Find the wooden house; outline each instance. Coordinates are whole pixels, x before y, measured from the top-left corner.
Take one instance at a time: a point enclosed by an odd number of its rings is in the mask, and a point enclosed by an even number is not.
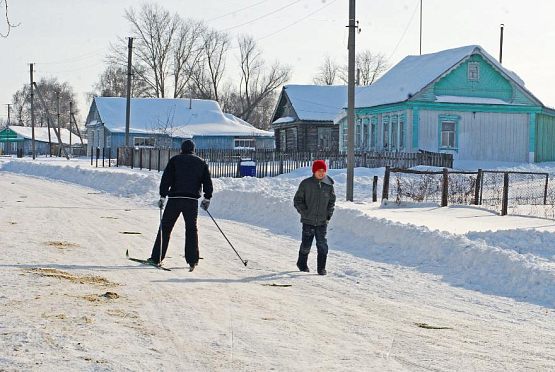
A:
[[[273,133],[258,129],[246,122],[230,114],[223,113],[218,103],[210,100],[153,98],[132,98],[131,103],[129,138],[129,145],[138,148],[179,148],[184,139],[193,139],[198,149],[274,148],[274,143]],[[89,133],[88,155],[92,148],[111,149],[113,153],[116,148],[125,146],[126,99],[115,97],[97,97],[92,102],[86,122],[86,127]]]
[[[555,110],[547,107],[525,87],[523,80],[517,75],[503,66],[478,45],[472,45],[419,56],[408,56],[392,68],[371,86],[355,96],[355,147],[360,150],[374,150],[414,152],[420,150],[449,153],[457,160],[499,161],[512,162],[538,162],[555,160]],[[334,120],[339,127],[340,149],[346,150],[347,138],[346,107]]]
[[[0,148],[3,154],[17,154],[17,152],[22,150],[24,155],[32,155],[32,128],[21,126],[9,126],[0,131]],[[58,139],[53,128],[50,128],[50,136],[46,127],[35,127],[35,151],[36,155],[47,155],[52,149],[52,154],[57,154],[59,149]],[[62,142],[66,148],[70,153],[76,152],[81,149],[81,138],[65,128],[60,128],[60,134]],[[70,142],[72,149],[77,151],[69,151]],[[83,140],[85,145],[87,141]],[[6,152],[6,146],[8,149]]]
[[[338,126],[334,124],[334,119],[342,110],[347,101],[347,86],[290,85],[285,85],[282,90],[271,120],[271,126],[274,130],[276,146],[280,151],[317,151],[328,150],[339,151],[339,131]],[[363,87],[357,87],[357,91],[361,91]]]

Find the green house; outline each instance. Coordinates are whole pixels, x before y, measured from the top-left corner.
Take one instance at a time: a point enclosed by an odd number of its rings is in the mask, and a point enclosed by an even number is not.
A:
[[[23,147],[24,138],[19,137],[17,133],[8,127],[6,127],[0,131],[0,154],[4,155],[17,154],[17,151],[22,149]]]
[[[415,152],[419,150],[452,153],[455,160],[500,161],[513,162],[539,162],[555,160],[555,110],[547,107],[525,87],[524,81],[517,75],[500,64],[480,46],[472,45],[419,56],[408,56],[392,68],[374,84],[355,96],[355,146],[357,150],[374,150]],[[339,125],[340,148],[346,151],[347,137],[346,108],[333,121]]]

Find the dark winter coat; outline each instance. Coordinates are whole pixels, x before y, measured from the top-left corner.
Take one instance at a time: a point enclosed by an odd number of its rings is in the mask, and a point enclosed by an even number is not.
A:
[[[201,158],[190,152],[177,155],[171,158],[166,167],[163,174],[160,185],[160,196],[164,197],[168,196],[183,196],[197,198],[201,198],[201,190],[204,190],[204,198],[209,199],[212,197],[213,189],[211,177],[207,163]]]
[[[331,218],[334,211],[336,197],[333,186],[334,182],[329,176],[325,176],[322,180],[318,180],[314,175],[302,181],[294,198],[294,206],[300,214],[302,223],[317,226],[326,225]]]

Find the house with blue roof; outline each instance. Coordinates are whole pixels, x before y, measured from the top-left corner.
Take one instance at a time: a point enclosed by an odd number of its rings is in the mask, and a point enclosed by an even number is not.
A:
[[[357,150],[399,151],[414,152],[421,150],[453,154],[455,160],[501,161],[514,162],[538,162],[555,160],[555,110],[546,106],[526,88],[523,80],[516,74],[503,66],[477,44],[419,56],[408,56],[392,68],[377,81],[356,94],[355,103],[355,146]],[[346,104],[334,121],[339,127],[340,150],[347,150]]]
[[[218,103],[210,100],[189,99],[151,98],[131,98],[129,145],[138,148],[160,148],[175,149],[180,147],[181,142],[187,139],[193,139],[198,149],[265,149],[274,147],[274,137],[272,132],[261,130],[242,120],[230,114],[222,112]],[[114,153],[116,148],[125,146],[126,99],[117,97],[96,97],[92,102],[85,125],[89,134],[88,155],[92,148],[110,150]]]
[[[339,151],[339,127],[334,124],[334,119],[342,110],[347,101],[347,86],[290,85],[284,85],[271,119],[271,127],[274,131],[276,144],[276,148],[281,151]],[[357,93],[365,87],[357,87]]]

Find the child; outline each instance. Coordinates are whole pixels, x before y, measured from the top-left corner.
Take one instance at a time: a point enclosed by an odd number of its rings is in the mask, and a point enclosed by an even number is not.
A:
[[[333,185],[334,181],[326,174],[327,170],[327,164],[322,160],[316,160],[312,166],[313,176],[305,179],[300,183],[299,188],[294,197],[294,205],[301,216],[302,228],[302,241],[299,252],[297,266],[300,271],[309,272],[307,264],[308,257],[314,237],[316,237],[316,244],[318,252],[317,263],[317,270],[319,275],[326,275],[326,264],[328,249],[326,236],[327,232],[327,226],[333,214],[336,198]]]

